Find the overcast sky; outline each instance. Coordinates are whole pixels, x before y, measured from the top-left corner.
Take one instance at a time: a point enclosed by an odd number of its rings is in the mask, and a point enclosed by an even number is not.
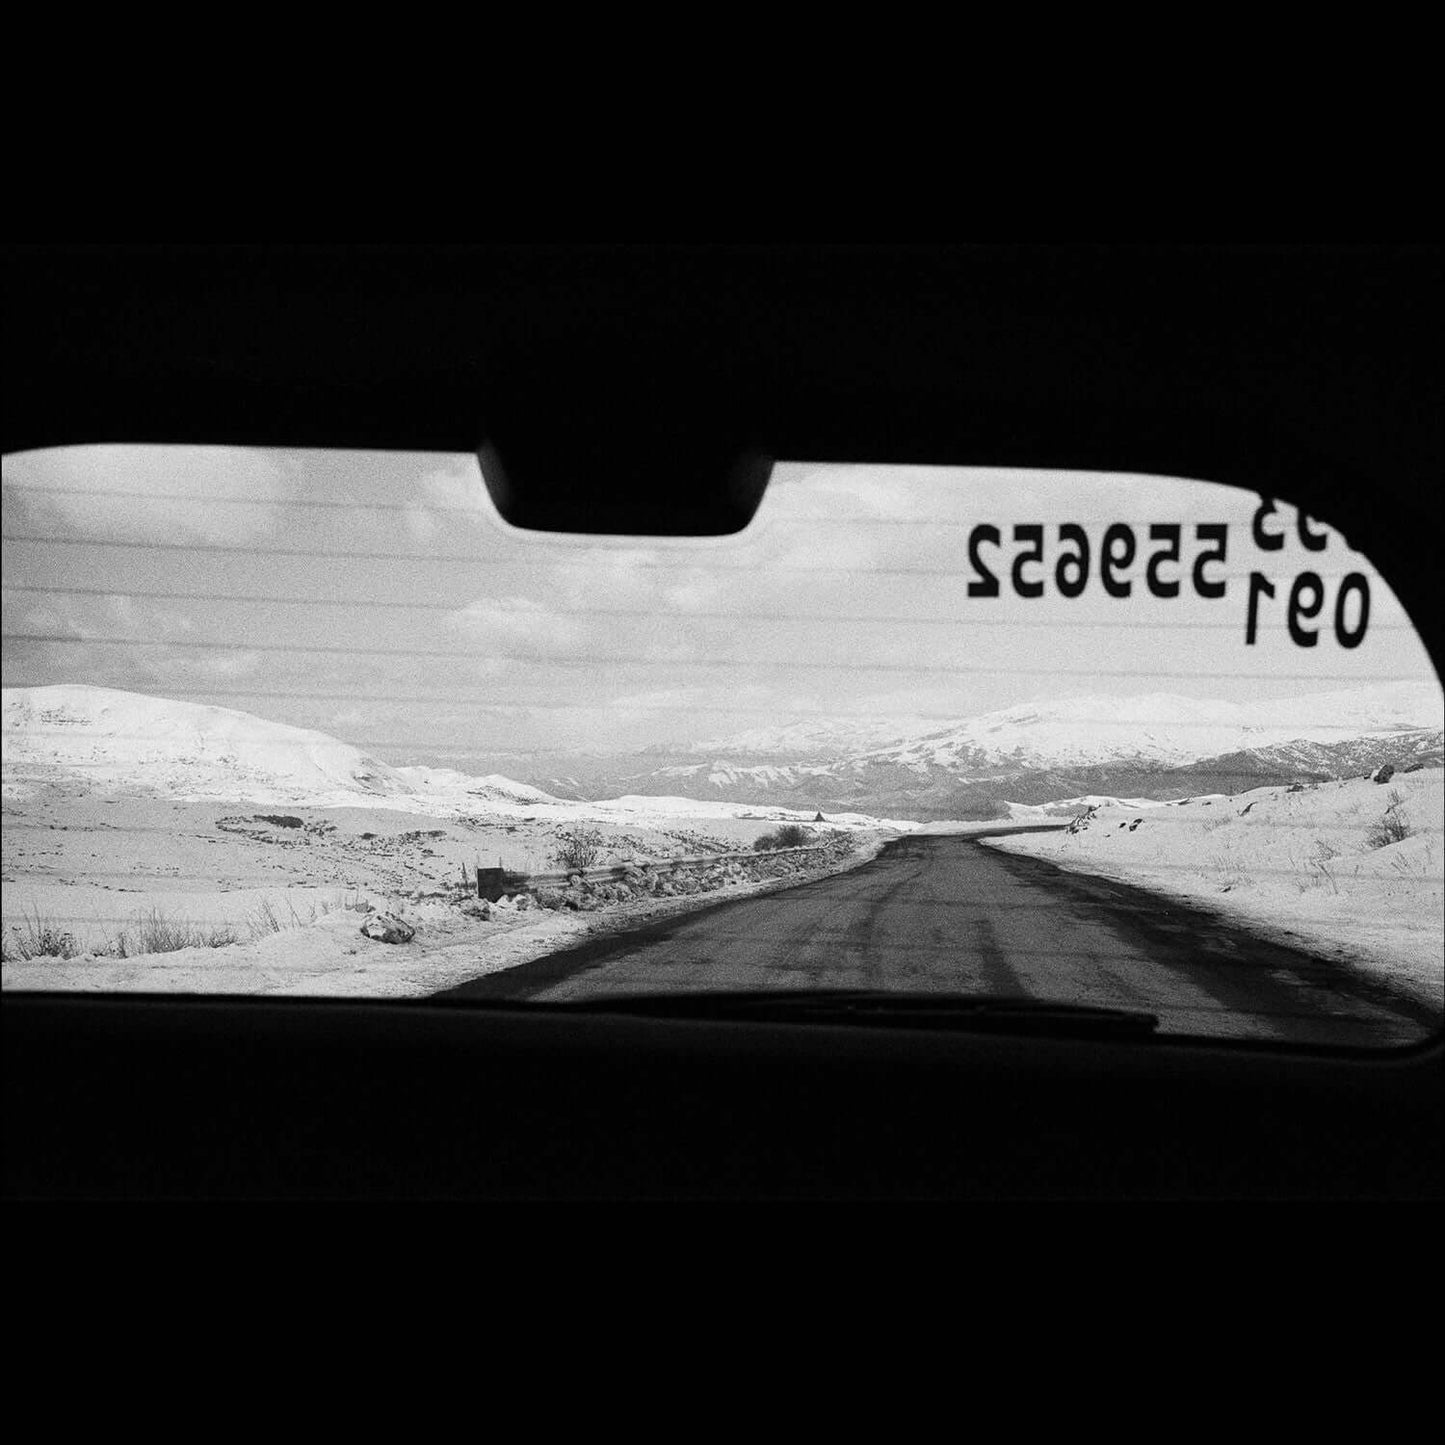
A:
[[[1387,585],[1333,533],[1324,552],[1306,552],[1294,532],[1295,510],[1282,504],[1269,529],[1289,536],[1283,551],[1259,553],[1249,535],[1257,496],[1199,482],[1079,473],[780,464],[752,527],[732,539],[589,539],[517,532],[497,518],[472,456],[120,446],[24,453],[4,459],[4,685],[89,683],[228,706],[337,735],[398,764],[427,761],[465,768],[471,757],[549,749],[631,749],[822,717],[959,718],[1025,701],[1162,692],[1239,701],[1434,677],[1428,658]],[[1150,523],[1183,525],[1182,596],[1155,599],[1143,585]],[[1197,522],[1229,524],[1224,599],[1198,599],[1189,580]],[[1297,647],[1283,625],[1291,581],[1310,568],[1327,584],[1318,646]],[[1332,626],[1339,577],[1363,571],[1373,591],[1369,628],[1361,647],[1341,648]],[[1098,551],[1110,523],[1129,523],[1139,541],[1128,599],[1109,597],[1099,583]],[[1060,522],[1084,525],[1095,554],[1083,596],[1060,598],[1054,576]],[[1044,523],[1043,598],[1020,599],[1009,584],[1014,524]],[[1005,545],[982,550],[1003,583],[998,599],[970,597],[969,530],[980,521],[999,526]],[[1259,643],[1245,646],[1248,574],[1260,569],[1278,588],[1262,605]]]

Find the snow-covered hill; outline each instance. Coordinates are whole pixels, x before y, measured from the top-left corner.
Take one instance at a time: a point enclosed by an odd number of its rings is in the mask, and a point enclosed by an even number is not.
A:
[[[393,770],[411,793],[438,796],[453,796],[461,794],[483,801],[525,805],[558,804],[563,800],[539,788],[496,774],[475,777],[455,770],[416,766],[403,766]]]
[[[320,806],[357,805],[419,808],[440,802],[452,811],[496,805],[524,808],[561,802],[540,789],[497,775],[475,777],[445,769],[391,766],[326,733],[270,721],[242,711],[91,686],[66,685],[3,690],[3,760],[6,783],[67,777],[82,781],[94,790],[139,789],[188,801],[219,799]]]
[[[140,787],[194,799],[246,797],[262,801],[309,801],[335,793],[365,801],[410,790],[398,771],[325,733],[272,722],[235,709],[176,701],[102,687],[63,685],[3,690],[3,752],[6,777],[43,776],[54,771],[82,778],[93,787]]]

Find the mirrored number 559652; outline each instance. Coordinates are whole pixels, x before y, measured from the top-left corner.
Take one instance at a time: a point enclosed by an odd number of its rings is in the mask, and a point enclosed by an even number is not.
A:
[[[1062,523],[1057,528],[1058,552],[1053,559],[1053,583],[1059,595],[1069,600],[1082,596],[1089,583],[1092,560],[1097,556],[1097,577],[1106,595],[1122,600],[1132,595],[1136,581],[1129,574],[1141,550],[1134,528],[1122,522],[1106,527],[1096,554],[1085,529],[1077,523]],[[1181,524],[1154,524],[1149,527],[1150,551],[1142,583],[1155,598],[1176,598],[1181,592],[1180,577],[1163,575],[1161,568],[1187,569],[1195,594],[1208,599],[1222,598],[1227,590],[1224,577],[1211,575],[1206,568],[1225,564],[1229,529],[1225,524],[1204,524],[1194,526],[1196,549],[1190,566],[1181,558]],[[1008,574],[1013,591],[1019,598],[1036,599],[1045,595],[1050,563],[1045,554],[1046,529],[1040,524],[1018,524],[1011,529],[1015,551]],[[1004,542],[999,527],[981,523],[970,530],[968,554],[975,576],[967,585],[968,597],[993,598],[1001,595],[1000,579],[993,569],[999,563],[985,557],[982,548],[1001,548]]]

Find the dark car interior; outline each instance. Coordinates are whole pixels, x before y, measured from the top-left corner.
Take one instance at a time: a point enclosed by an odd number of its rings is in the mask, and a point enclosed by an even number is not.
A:
[[[492,497],[509,522],[542,530],[703,536],[738,531],[757,508],[771,458],[1109,470],[1209,479],[1294,503],[1338,529],[1389,579],[1441,671],[1440,546],[1445,467],[1438,246],[633,246],[12,246],[5,255],[5,450],[122,441],[481,452]],[[783,1019],[439,1003],[7,992],[3,1000],[7,1200],[765,1200],[1438,1199],[1445,1191],[1445,1041],[1372,1053],[1041,1030],[919,1028],[899,1019]]]

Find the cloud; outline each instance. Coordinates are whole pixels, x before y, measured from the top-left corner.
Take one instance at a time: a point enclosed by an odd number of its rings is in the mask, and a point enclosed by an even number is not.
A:
[[[707,655],[689,621],[694,613],[725,609],[732,576],[684,559],[677,568],[660,548],[587,548],[558,543],[544,549],[545,560],[524,581],[528,591],[478,599],[446,616],[447,628],[477,644],[539,662],[558,656],[595,658],[600,665],[631,661],[662,662],[680,665]]]
[[[182,672],[196,672],[205,677],[218,680],[226,680],[250,676],[257,672],[263,661],[263,654],[257,651],[219,653],[209,656],[200,656],[172,654],[165,660]]]
[[[474,457],[458,457],[448,466],[438,467],[422,476],[417,485],[417,496],[403,511],[404,522],[415,541],[427,542],[464,522],[473,525],[495,522],[496,514]]]
[[[792,464],[776,467],[759,514],[759,523],[796,517],[812,518],[827,516],[895,517],[912,514],[922,478],[936,469],[883,467],[852,465],[801,466]]]
[[[864,577],[879,566],[906,565],[917,560],[917,548],[903,535],[882,540],[867,530],[865,524],[855,523],[848,526],[808,528],[794,525],[772,537],[757,557],[753,575],[748,582],[750,592],[755,586],[783,593],[796,599],[790,607],[796,611],[810,590],[840,586],[838,577],[825,574],[843,572]],[[880,544],[891,541],[895,545],[890,549]]]
[[[557,556],[546,569],[548,591],[576,614],[598,609],[634,612],[657,621],[676,614],[715,609],[728,590],[728,573],[719,571],[706,557],[693,550],[627,547],[577,547],[570,556]]]
[[[51,638],[83,638],[84,632],[73,617],[73,607],[62,606],[43,606],[31,609],[24,614],[14,632],[18,634],[28,634]],[[8,627],[6,633],[7,642],[12,634]]]
[[[37,683],[73,681],[169,695],[201,685],[245,678],[261,672],[267,655],[264,649],[206,651],[194,646],[174,646],[195,630],[191,615],[121,593],[97,596],[62,596],[44,606],[28,608],[13,632],[7,621],[5,646],[7,670],[14,661]],[[41,637],[38,643],[16,641],[22,633]]]
[[[524,657],[551,654],[575,649],[583,644],[582,630],[573,619],[533,598],[519,594],[500,597],[480,599],[457,611],[446,614],[447,628],[479,644],[493,646],[502,651],[517,649]]]
[[[577,548],[572,555],[561,555],[547,570],[551,590],[570,611],[583,612],[593,608],[620,609],[655,612],[669,574],[659,566],[661,559],[655,548]]]
[[[784,707],[790,705],[780,698],[776,689],[760,684],[733,685],[706,683],[635,692],[614,698],[609,706],[618,712],[642,715],[652,712],[688,712],[707,713],[733,710],[750,711],[756,708]]]
[[[95,640],[120,636],[126,640],[162,642],[194,630],[194,622],[189,614],[151,604],[139,604],[129,595],[118,593],[98,596],[61,594],[54,602],[27,610],[17,631],[41,634],[57,638]]]
[[[675,709],[700,708],[710,705],[711,696],[716,690],[701,686],[655,689],[644,692],[627,694],[612,700],[611,706],[619,710],[636,711],[645,711],[658,708]]]
[[[286,493],[281,469],[268,453],[255,448],[137,445],[127,444],[68,447],[18,454],[5,460],[4,480],[11,500],[23,506],[26,526],[45,531],[64,530],[116,541],[246,542],[274,532]]]

